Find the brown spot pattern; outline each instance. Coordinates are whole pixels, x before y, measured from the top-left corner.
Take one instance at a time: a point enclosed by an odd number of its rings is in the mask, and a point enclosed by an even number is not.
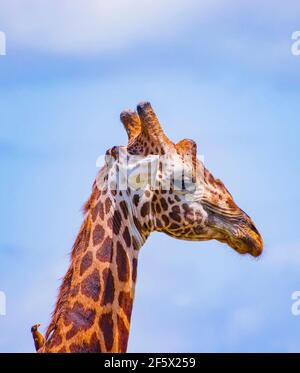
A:
[[[76,297],[78,295],[79,289],[80,287],[78,283],[77,285],[72,287],[70,291],[70,296],[72,297]]]
[[[117,349],[121,352],[126,352],[127,348],[128,338],[129,332],[126,327],[123,320],[122,319],[119,315],[117,315],[117,319],[118,335],[118,342],[119,348]]]
[[[99,206],[98,211],[100,219],[103,220],[104,218],[104,209],[102,201],[101,200],[98,204]]]
[[[160,199],[161,205],[161,206],[165,211],[168,210],[168,205],[165,199],[163,197]]]
[[[125,242],[128,248],[129,246],[130,248],[131,242],[131,236],[129,232],[128,227],[125,227],[123,234],[123,237]]]
[[[99,216],[102,221],[104,217],[104,213],[102,201],[99,201],[94,208],[93,208],[91,213],[93,222],[94,222],[96,221],[98,214]]]
[[[180,202],[180,200],[179,196],[175,195],[174,197],[177,202]]]
[[[101,244],[99,243],[103,240],[105,233],[104,229],[98,224],[97,224],[94,229],[93,234],[93,244],[96,245]]]
[[[113,233],[117,235],[117,233],[118,235],[121,227],[121,219],[122,221],[121,213],[117,210],[114,212],[112,226],[113,224]]]
[[[162,228],[162,224],[160,220],[157,218],[156,219],[156,224],[157,228]]]
[[[121,291],[119,295],[118,302],[119,300],[119,305],[123,310],[129,322],[130,322],[131,315],[132,309],[132,304],[133,302],[129,292],[127,292]]]
[[[158,202],[156,205],[156,212],[160,214],[161,212],[161,207]]]
[[[117,243],[117,254],[116,258],[118,275],[120,281],[128,281],[129,279],[129,263],[127,255],[123,248],[123,247],[119,241]]]
[[[112,349],[113,345],[113,323],[112,312],[108,312],[110,313],[102,314],[102,315],[99,321],[99,325],[104,337],[106,350],[109,351]]]
[[[112,203],[109,197],[107,197],[105,201],[105,213],[108,214],[110,210]]]
[[[132,267],[132,278],[133,282],[136,282],[137,274],[137,259],[135,258],[133,258]]]
[[[169,222],[169,220],[167,216],[166,215],[162,215],[162,219],[164,222],[165,226],[168,226]]]
[[[179,214],[180,212],[180,207],[178,206],[173,206],[172,209],[173,212]]]
[[[100,278],[99,273],[97,269],[96,269],[82,281],[81,286],[81,291],[86,297],[91,298],[95,301],[98,301],[100,292]]]
[[[127,204],[125,201],[122,201],[121,200],[120,205],[125,221],[128,217],[129,212]]]
[[[174,200],[172,198],[168,197],[168,202],[170,205],[174,204]]]
[[[170,212],[169,216],[174,220],[178,222],[182,221],[181,220],[180,215],[174,212]]]
[[[113,303],[115,290],[114,281],[114,280],[111,269],[107,268],[103,270],[103,274],[102,275],[104,287],[101,301],[101,305],[103,306],[110,303]]]
[[[80,266],[80,275],[82,276],[87,269],[91,266],[93,258],[92,252],[90,251],[86,253],[82,259]]]
[[[72,258],[73,258],[78,255],[82,252],[85,252],[88,248],[91,232],[91,220],[87,218],[82,229],[78,235],[75,242],[74,247],[73,245]]]
[[[111,238],[107,237],[104,241],[101,247],[97,250],[96,257],[99,261],[104,262],[111,262],[112,260],[113,251],[112,248],[113,244]]]
[[[133,197],[133,201],[136,207],[137,206],[138,206],[140,199],[139,195],[137,194],[136,193]]]
[[[66,337],[68,339],[72,338],[75,335],[80,331],[86,331],[93,325],[95,318],[96,313],[94,309],[89,308],[85,309],[83,305],[76,301],[72,308],[67,309],[64,315],[64,321],[66,326],[72,324],[72,328],[67,332]]]
[[[145,202],[142,207],[141,209],[141,213],[142,217],[144,217],[149,214],[150,208],[150,204],[149,202]]]
[[[99,353],[101,352],[100,343],[96,334],[97,333],[93,333],[89,342],[83,341],[82,343],[78,344],[74,343],[70,345],[70,352],[75,353]]]

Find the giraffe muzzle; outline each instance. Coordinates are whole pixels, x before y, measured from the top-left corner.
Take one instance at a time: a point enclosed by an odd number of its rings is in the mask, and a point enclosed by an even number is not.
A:
[[[230,217],[215,212],[209,216],[209,226],[215,230],[215,236],[214,238],[221,242],[226,243],[232,248],[240,254],[249,254],[254,257],[260,256],[263,250],[263,239],[249,216],[240,209],[240,214],[235,217]]]
[[[233,235],[229,235],[229,245],[239,253],[242,254],[249,254],[254,257],[257,257],[261,255],[263,250],[263,240],[260,234],[257,229],[248,215],[244,214],[243,218],[240,219],[236,226],[233,225],[232,234]]]

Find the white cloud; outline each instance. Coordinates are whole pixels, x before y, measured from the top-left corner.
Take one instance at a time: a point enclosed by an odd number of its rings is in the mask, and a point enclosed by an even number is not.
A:
[[[121,52],[131,50],[139,59],[139,46],[159,45],[169,49],[171,41],[172,48],[177,45],[186,46],[193,59],[203,61],[207,58],[211,61],[234,62],[241,66],[263,72],[265,77],[273,73],[294,76],[293,67],[296,59],[290,52],[292,32],[299,28],[298,16],[300,9],[300,4],[293,0],[287,0],[283,6],[281,2],[268,0],[262,1],[254,0],[250,3],[239,4],[232,0],[212,0],[208,2],[201,2],[197,0],[91,0],[87,1],[81,0],[29,0],[25,2],[21,0],[7,1],[0,0],[0,29],[7,35],[7,54],[16,49],[65,56],[89,56],[111,54],[120,55]]]
[[[21,0],[6,2],[0,1],[0,26],[7,34],[8,42],[13,42],[22,47],[29,47],[43,51],[67,54],[74,54],[95,53],[120,49],[141,41],[162,40],[172,38],[189,19],[196,9],[204,17],[219,1],[213,0],[209,5],[193,0],[112,0],[108,1],[100,0],[78,0],[74,1],[66,0],[55,0],[47,1],[29,0],[25,2]]]
[[[293,0],[288,0],[284,3],[270,0],[261,1],[254,0],[250,3],[239,4],[233,0],[214,0],[203,2],[196,0],[88,0],[46,0],[42,2],[37,0],[22,0],[6,1],[0,0],[0,30],[5,32],[7,37],[7,53],[10,54],[12,49],[31,50],[48,54],[72,56],[88,56],[108,54],[120,55],[121,52],[131,50],[139,59],[139,46],[159,45],[169,48],[172,41],[172,48],[177,45],[186,46],[193,59],[203,61],[207,58],[211,61],[234,62],[241,66],[263,72],[265,77],[273,73],[294,76],[293,67],[296,59],[290,52],[292,32],[299,28],[298,16],[300,9],[300,4]]]

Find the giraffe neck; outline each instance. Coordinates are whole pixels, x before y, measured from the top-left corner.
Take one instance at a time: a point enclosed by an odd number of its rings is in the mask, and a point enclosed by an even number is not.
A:
[[[126,352],[130,326],[130,321],[132,309],[137,272],[138,254],[149,233],[147,229],[147,221],[142,222],[137,215],[137,205],[130,197],[130,191],[120,191],[100,192],[95,185],[92,195],[86,206],[86,212],[85,219],[73,248],[71,264],[62,284],[53,317],[46,334],[46,342],[44,350],[48,352],[56,351],[85,352]]]

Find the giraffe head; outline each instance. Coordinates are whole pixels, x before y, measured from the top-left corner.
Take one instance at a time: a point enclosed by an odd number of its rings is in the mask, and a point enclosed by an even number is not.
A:
[[[162,232],[179,239],[197,241],[201,241],[215,239],[221,242],[226,243],[240,254],[248,253],[255,257],[261,254],[263,247],[263,241],[258,231],[249,216],[237,206],[229,192],[221,180],[217,179],[205,168],[203,163],[197,159],[197,148],[194,141],[185,139],[175,144],[166,136],[150,104],[146,102],[137,105],[137,112],[127,110],[121,113],[121,120],[127,132],[129,140],[127,147],[114,147],[107,152],[109,160],[107,164],[110,168],[106,182],[111,182],[112,188],[125,189],[140,228],[149,233],[154,230]]]

